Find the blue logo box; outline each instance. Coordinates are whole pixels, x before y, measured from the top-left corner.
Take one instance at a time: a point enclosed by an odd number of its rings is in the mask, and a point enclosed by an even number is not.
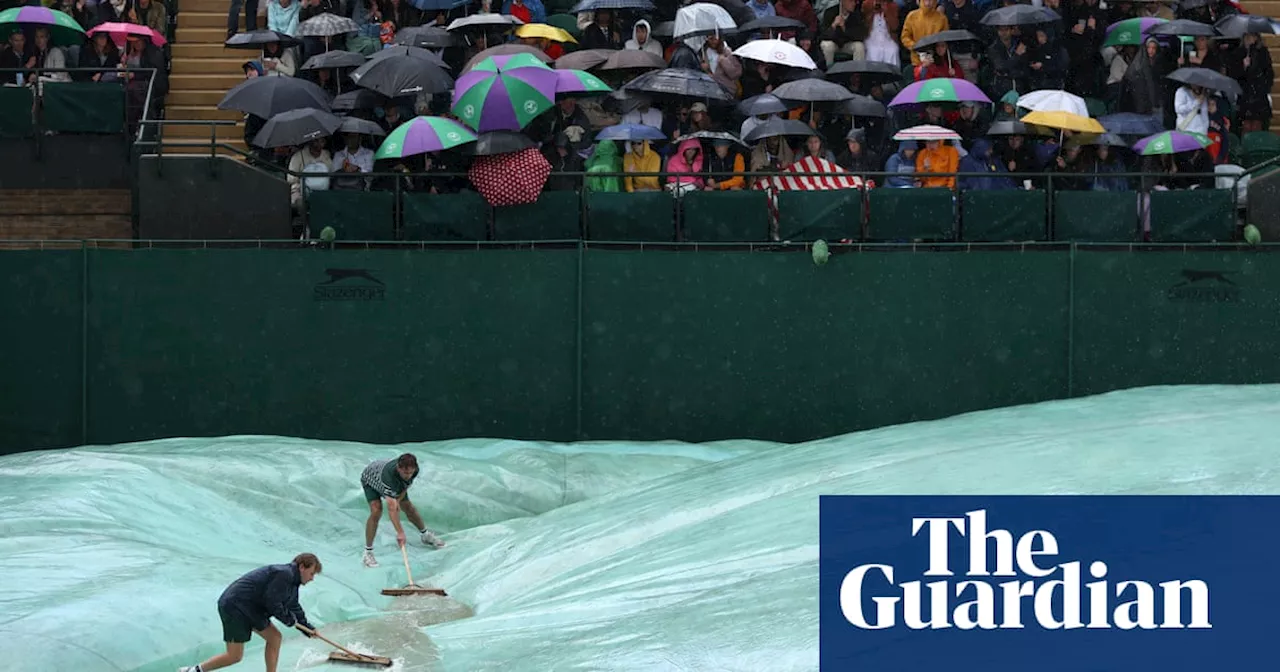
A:
[[[1280,585],[1270,579],[1280,555],[1280,496],[824,496],[820,498],[820,664],[822,670],[898,671],[979,670],[985,672],[1222,671],[1275,668],[1280,608]]]

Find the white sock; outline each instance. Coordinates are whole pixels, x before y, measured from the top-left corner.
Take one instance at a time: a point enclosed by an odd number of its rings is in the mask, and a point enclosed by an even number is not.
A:
[[[373,547],[371,546],[366,546],[365,549],[366,552],[372,553],[373,549]]]

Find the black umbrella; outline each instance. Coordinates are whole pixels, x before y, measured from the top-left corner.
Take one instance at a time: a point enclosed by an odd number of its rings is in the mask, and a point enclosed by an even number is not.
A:
[[[820,102],[838,102],[852,99],[856,95],[842,85],[819,79],[805,78],[789,82],[776,87],[772,92],[776,97],[789,101]]]
[[[1097,118],[1106,131],[1119,135],[1146,136],[1162,132],[1164,128],[1162,119],[1158,117],[1133,113],[1118,113]]]
[[[1029,5],[1018,4],[989,11],[981,20],[981,24],[991,26],[1018,26],[1053,22],[1060,18],[1058,14],[1047,8],[1039,8]]]
[[[519,131],[493,131],[478,134],[475,142],[459,148],[462,153],[474,156],[489,156],[514,152],[537,146],[537,143]]]
[[[611,54],[608,58],[599,68],[603,71],[608,71],[640,69],[652,70],[666,68],[666,62],[662,57],[647,51],[632,49],[624,49]]]
[[[328,112],[314,109],[297,109],[275,115],[268,119],[253,141],[256,146],[268,148],[302,145],[314,140],[331,136],[343,123],[340,118]]]
[[[1185,84],[1199,86],[1216,91],[1220,91],[1230,96],[1237,96],[1242,93],[1242,89],[1236,80],[1209,69],[1197,67],[1184,67],[1176,70],[1166,76],[1172,80]]]
[[[729,141],[740,145],[747,146],[744,142],[735,135],[727,132],[719,131],[698,131],[681,137],[684,139],[690,139],[709,140],[713,141],[720,140]]]
[[[807,24],[798,20],[774,15],[755,19],[740,25],[737,32],[744,34],[754,32],[775,31],[792,31],[805,28]]]
[[[218,109],[227,110],[234,110],[267,119],[283,112],[301,109],[318,109],[326,111],[330,110],[330,97],[325,91],[315,84],[307,80],[293,77],[258,77],[248,79],[229,90],[218,105]]]
[[[1101,134],[1087,134],[1074,136],[1066,142],[1067,146],[1098,146],[1121,147],[1128,148],[1130,143],[1119,137],[1113,134],[1107,133]]]
[[[341,119],[341,125],[337,131],[341,133],[352,133],[382,137],[386,135],[386,131],[378,124],[374,122],[356,117],[346,117]]]
[[[409,27],[397,30],[392,44],[411,46],[422,48],[445,48],[459,45],[456,37],[445,29],[433,26],[419,26],[417,27]]]
[[[747,6],[743,0],[700,0],[700,1],[720,6],[726,11],[738,26],[756,19],[755,12]]]
[[[288,35],[267,29],[257,30],[239,33],[227,39],[223,47],[229,49],[260,50],[265,44],[278,43],[283,48],[300,44],[300,41]]]
[[[674,37],[674,21],[664,21],[657,24],[651,31],[651,36],[658,38],[665,38],[669,39]]]
[[[789,105],[773,94],[766,93],[751,97],[739,103],[736,108],[739,113],[747,117],[782,113],[792,108]]]
[[[353,52],[337,50],[321,53],[308,59],[301,69],[305,71],[349,67],[359,67],[365,64],[367,59],[364,55]]]
[[[682,98],[700,99],[714,102],[729,103],[733,102],[736,96],[708,74],[701,71],[677,68],[668,68],[663,70],[653,71],[644,74],[624,85],[623,90],[628,91]]]
[[[887,84],[891,82],[899,82],[902,78],[901,69],[890,64],[877,61],[859,60],[851,60],[837,63],[827,70],[828,77],[836,75],[858,75],[860,81],[864,87]]]
[[[916,42],[912,50],[918,52],[940,43],[956,43],[968,41],[981,41],[981,38],[966,30],[948,30],[932,34],[925,37]]]
[[[406,57],[424,61],[443,69],[449,69],[450,67],[443,58],[432,51],[418,47],[400,45],[396,45],[379,50],[369,57],[369,61],[394,57]]]
[[[987,131],[987,135],[991,136],[1032,135],[1042,135],[1046,136],[1055,134],[1051,130],[1038,127],[1029,126],[1020,121],[1007,119],[994,122]]]
[[[1199,36],[1215,37],[1220,34],[1212,25],[1185,19],[1176,19],[1157,25],[1148,31],[1148,35]]]
[[[569,13],[574,14],[604,10],[635,10],[641,12],[653,12],[656,8],[650,0],[583,0],[572,7]]]
[[[400,55],[373,59],[350,74],[351,80],[358,86],[392,97],[421,93],[432,94],[448,91],[453,87],[453,79],[441,68],[427,61],[410,56]]]
[[[588,49],[568,53],[555,60],[554,64],[557,69],[589,70],[605,63],[611,55],[621,52],[611,49]]]
[[[765,138],[777,136],[802,136],[806,137],[818,134],[807,123],[796,120],[777,118],[772,118],[756,126],[742,138],[747,143],[753,143]]]
[[[1273,34],[1277,32],[1268,17],[1252,15],[1231,15],[1219,20],[1215,25],[1218,31],[1227,38],[1238,39],[1247,33],[1266,34]]]
[[[388,100],[385,96],[366,89],[358,89],[335,96],[330,108],[335,111],[346,111],[372,109],[382,105]]]
[[[866,117],[883,118],[887,117],[887,110],[884,104],[867,96],[855,94],[854,98],[839,102],[834,106],[833,111],[838,114]]]

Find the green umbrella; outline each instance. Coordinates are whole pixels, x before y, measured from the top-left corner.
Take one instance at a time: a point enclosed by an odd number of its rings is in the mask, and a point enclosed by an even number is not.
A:
[[[23,6],[0,11],[0,34],[6,38],[11,34],[30,27],[49,29],[52,44],[56,46],[71,46],[83,44],[86,38],[84,30],[75,19],[66,13],[41,6]]]
[[[516,131],[523,129],[536,117],[554,106],[557,88],[557,71],[551,69],[527,54],[513,54],[487,58],[459,77],[455,84],[451,109],[463,123],[478,133],[503,130]]]
[[[1203,134],[1184,131],[1164,131],[1144,138],[1135,143],[1133,149],[1143,156],[1173,154],[1192,151],[1208,147],[1212,144],[1212,140]]]
[[[402,124],[389,134],[375,154],[375,159],[403,158],[416,155],[450,149],[477,140],[474,133],[457,122],[446,118],[427,116],[419,116]]]
[[[1139,17],[1124,20],[1111,24],[1107,29],[1107,36],[1102,46],[1141,46],[1148,36],[1148,32],[1156,26],[1168,21],[1158,17]]]
[[[550,70],[550,66],[532,54],[524,53],[494,56],[486,58],[475,65],[468,71],[491,72],[507,71],[525,67],[535,67]]]

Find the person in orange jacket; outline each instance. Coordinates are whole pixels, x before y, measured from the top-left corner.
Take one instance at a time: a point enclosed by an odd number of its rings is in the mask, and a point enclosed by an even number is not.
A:
[[[916,170],[917,174],[926,173],[957,173],[960,159],[958,150],[953,146],[940,140],[931,140],[926,143],[926,147],[918,152],[916,158]],[[956,180],[954,176],[921,177],[921,186],[925,188],[940,187],[951,189],[955,188]]]
[[[908,13],[904,21],[899,42],[911,53],[912,64],[916,66],[920,65],[920,57],[914,48],[915,44],[920,40],[926,37],[949,29],[949,21],[944,13],[937,8],[937,0],[920,0],[918,8]]]

